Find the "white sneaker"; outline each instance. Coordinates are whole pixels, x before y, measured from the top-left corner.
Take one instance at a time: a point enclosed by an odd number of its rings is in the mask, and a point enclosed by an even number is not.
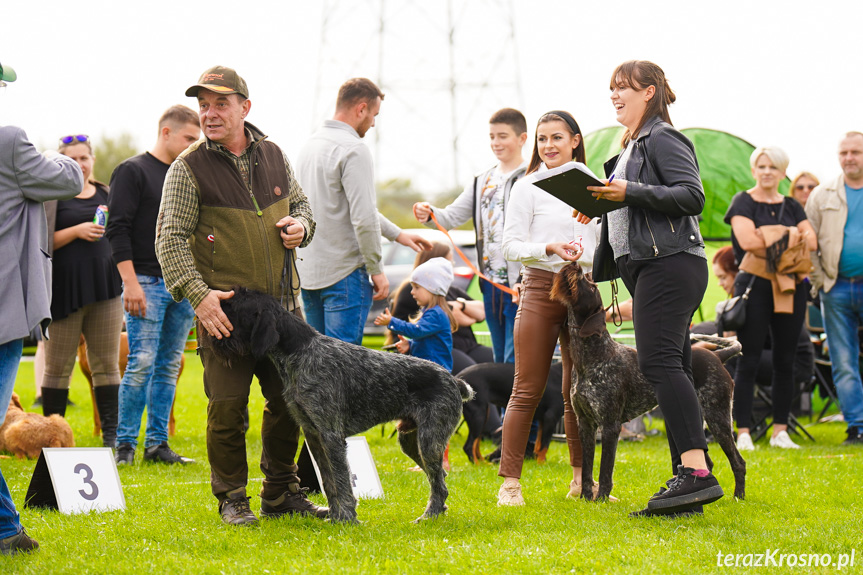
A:
[[[520,484],[508,485],[510,484],[503,484],[500,489],[498,495],[498,506],[521,506],[526,505],[522,495]]]
[[[739,433],[737,441],[737,447],[738,451],[754,451],[755,449],[750,433]],[[771,442],[772,445],[772,439]]]
[[[775,436],[771,438],[769,444],[773,447],[777,447],[785,449],[799,449],[800,447],[798,444],[794,443],[787,432],[788,431],[783,430]]]

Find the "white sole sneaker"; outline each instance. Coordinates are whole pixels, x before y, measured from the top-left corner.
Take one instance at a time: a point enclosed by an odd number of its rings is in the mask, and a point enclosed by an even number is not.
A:
[[[754,451],[755,447],[750,434],[746,433],[738,434],[737,447],[738,451]]]
[[[522,495],[520,484],[512,485],[503,484],[501,487],[498,494],[498,506],[524,506],[525,502]]]
[[[793,442],[787,432],[783,430],[778,434],[770,439],[769,446],[785,449],[800,449],[799,445]]]

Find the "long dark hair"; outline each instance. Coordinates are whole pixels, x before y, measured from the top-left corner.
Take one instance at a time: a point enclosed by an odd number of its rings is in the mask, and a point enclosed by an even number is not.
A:
[[[572,136],[579,135],[580,139],[578,146],[573,151],[573,160],[586,164],[586,158],[584,142],[584,138],[577,123],[570,113],[563,111],[555,110],[542,115],[537,123],[537,129],[541,124],[553,121],[560,121],[564,123]],[[542,162],[538,150],[536,133],[535,135],[533,151],[529,165],[526,174],[534,173],[539,167]]]
[[[645,122],[657,115],[668,124],[672,124],[668,110],[668,106],[676,101],[676,96],[670,87],[663,71],[659,66],[651,62],[643,60],[632,60],[620,64],[614,71],[611,77],[610,86],[611,91],[620,84],[640,92],[653,85],[655,89],[655,94],[648,102],[645,112],[633,133],[627,129],[620,144],[624,147],[633,139],[637,137]]]

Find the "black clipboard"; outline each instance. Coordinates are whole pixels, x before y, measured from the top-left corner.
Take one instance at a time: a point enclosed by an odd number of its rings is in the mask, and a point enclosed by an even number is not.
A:
[[[587,186],[605,186],[585,165],[578,162],[568,162],[563,165],[536,175],[534,185],[566,203],[588,217],[595,218],[622,207],[622,203],[593,197],[592,192],[587,190]]]

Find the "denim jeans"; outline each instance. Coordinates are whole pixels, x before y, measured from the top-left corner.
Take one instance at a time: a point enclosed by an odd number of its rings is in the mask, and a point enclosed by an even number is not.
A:
[[[3,423],[13,390],[23,347],[23,340],[18,339],[0,345],[0,426]],[[0,469],[0,540],[17,534],[21,528],[18,514],[16,510],[7,484]]]
[[[512,302],[511,296],[495,287],[490,283],[484,280],[479,280],[485,311],[486,321],[491,337],[495,363],[515,363],[515,358],[513,338],[513,332],[516,314],[518,310],[518,305]]]
[[[146,300],[146,317],[133,316],[126,312],[125,317],[129,348],[128,363],[119,391],[119,421],[117,433],[117,445],[126,443],[136,447],[143,411],[147,408],[147,422],[145,438],[145,448],[157,445],[168,440],[168,422],[174,399],[182,354],[194,316],[194,311],[187,299],[177,303],[166,290],[164,280],[158,277],[138,274],[137,278],[144,292]]]
[[[365,266],[355,270],[345,278],[326,288],[314,290],[302,289],[302,296],[306,321],[320,333],[350,343],[361,345],[366,320],[371,308],[373,289]]]
[[[859,355],[860,351],[859,329],[863,322],[863,278],[850,279],[839,277],[829,293],[820,290],[821,306],[832,369],[832,375],[843,416],[848,426],[863,429],[863,384],[861,380]]]

